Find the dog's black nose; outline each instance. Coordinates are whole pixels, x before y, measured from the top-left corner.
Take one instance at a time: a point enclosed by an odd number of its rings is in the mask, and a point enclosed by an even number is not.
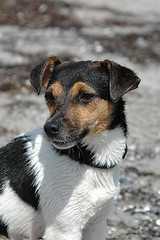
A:
[[[60,130],[62,126],[60,122],[57,121],[53,123],[52,122],[48,122],[44,125],[44,129],[47,135],[52,138],[53,136],[54,138],[55,134],[57,134]]]

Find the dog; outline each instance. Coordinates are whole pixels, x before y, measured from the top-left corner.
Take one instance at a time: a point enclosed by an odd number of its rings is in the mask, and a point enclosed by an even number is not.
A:
[[[124,94],[137,88],[140,80],[136,74],[131,70],[114,62],[108,60],[98,61],[63,62],[58,58],[54,56],[48,58],[32,70],[30,76],[31,83],[39,95],[41,87],[45,87],[45,99],[50,115],[42,129],[37,129],[19,136],[0,149],[0,234],[6,236],[12,240],[21,240],[25,239],[34,240],[40,239],[47,240],[104,240],[106,233],[106,221],[119,190],[119,164],[126,154],[127,150],[127,126],[125,116],[125,103],[122,98]]]

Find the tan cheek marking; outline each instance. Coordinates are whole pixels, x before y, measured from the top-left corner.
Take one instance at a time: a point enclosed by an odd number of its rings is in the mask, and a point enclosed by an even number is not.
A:
[[[84,83],[79,81],[80,82],[76,82],[73,86],[70,92],[70,96],[73,98],[77,97],[78,95],[81,91],[84,92],[95,93],[94,89],[91,88],[91,87]]]
[[[98,135],[100,134],[107,129],[111,121],[111,115],[113,111],[113,107],[112,104],[105,100],[100,99],[96,98],[90,103],[85,106],[83,106],[79,104],[78,103],[76,107],[74,104],[71,104],[68,113],[68,118],[70,122],[76,126],[79,130],[79,134],[82,133],[85,128],[89,128],[90,130],[89,134],[87,135]]]
[[[113,104],[105,100],[99,99],[97,99],[96,107],[96,111],[95,113],[96,117],[96,121],[93,124],[89,133],[89,135],[93,135],[102,133],[103,132],[108,129],[109,126],[111,122],[111,116],[113,112]]]
[[[56,109],[57,105],[57,104],[53,106],[52,106],[46,101],[47,106],[50,112],[50,116],[53,114]]]
[[[52,94],[57,101],[60,97],[62,97],[64,93],[61,85],[59,82],[56,82],[50,86],[48,86],[50,87],[46,90],[52,92]],[[56,109],[58,104],[57,103],[52,105],[50,105],[46,100],[46,103],[50,112],[50,117]]]

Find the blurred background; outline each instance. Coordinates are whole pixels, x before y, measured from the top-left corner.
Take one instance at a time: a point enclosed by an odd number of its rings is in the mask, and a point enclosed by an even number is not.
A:
[[[110,59],[134,70],[142,80],[139,89],[130,93],[125,96],[127,119],[129,129],[128,142],[129,151],[126,158],[121,164],[121,191],[118,197],[114,211],[109,218],[108,225],[107,239],[130,239],[134,240],[147,239],[160,239],[160,0],[114,0],[110,1],[102,0],[32,0],[1,0],[0,5],[0,147],[19,134],[36,128],[42,127],[49,114],[44,102],[43,93],[38,97],[29,82],[29,73],[34,66],[49,56],[54,55],[64,60],[70,61],[89,60],[99,60]]]

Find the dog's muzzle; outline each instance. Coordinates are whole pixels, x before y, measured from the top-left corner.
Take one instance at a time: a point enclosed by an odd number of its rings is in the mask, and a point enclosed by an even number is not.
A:
[[[84,129],[82,133],[79,134],[76,127],[74,126],[70,126],[70,128],[64,127],[64,126],[63,122],[59,119],[53,120],[52,118],[52,121],[49,119],[44,126],[44,131],[49,140],[53,144],[55,148],[60,149],[68,149],[76,145],[88,134],[89,130],[90,129]]]
[[[73,147],[76,143],[76,142],[73,137],[73,140],[70,135],[67,131],[65,131],[60,121],[56,120],[57,121],[47,121],[45,125],[44,126],[44,130],[47,136],[54,146],[55,148],[60,149],[67,149]]]
[[[51,139],[55,138],[60,131],[62,127],[62,124],[58,121],[56,121],[53,123],[49,121],[50,122],[47,122],[44,126],[45,133],[46,133],[48,137],[53,138]]]

